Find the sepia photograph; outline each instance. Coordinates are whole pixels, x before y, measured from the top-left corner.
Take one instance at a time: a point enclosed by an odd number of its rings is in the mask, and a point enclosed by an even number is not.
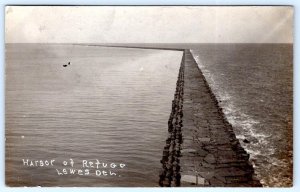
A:
[[[22,6],[12,5],[5,8],[5,182],[8,187],[234,187],[293,187],[293,38],[294,6],[91,6]]]

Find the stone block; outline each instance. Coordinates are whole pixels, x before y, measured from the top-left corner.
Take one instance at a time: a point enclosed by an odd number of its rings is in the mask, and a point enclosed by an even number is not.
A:
[[[207,179],[212,179],[210,178],[214,177],[215,173],[214,171],[207,171],[203,172],[199,172],[199,175],[204,178]]]
[[[181,182],[186,182],[191,184],[192,185],[205,185],[205,179],[203,177],[192,175],[183,175],[181,178]]]
[[[204,161],[208,162],[206,163],[215,164],[216,162],[216,160],[213,154],[208,154],[204,159]]]

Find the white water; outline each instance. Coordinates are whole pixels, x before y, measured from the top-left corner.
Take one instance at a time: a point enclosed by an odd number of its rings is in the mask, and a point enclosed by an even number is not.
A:
[[[254,166],[257,175],[264,186],[284,186],[286,183],[291,182],[290,178],[284,178],[282,174],[278,174],[278,172],[284,172],[291,164],[290,160],[282,159],[278,158],[278,150],[285,150],[278,148],[276,139],[279,137],[286,139],[283,134],[276,130],[270,131],[272,128],[270,123],[266,123],[264,119],[260,118],[259,114],[266,115],[264,111],[260,111],[261,106],[260,103],[264,103],[267,98],[272,98],[272,94],[260,99],[252,99],[257,97],[250,87],[253,86],[253,90],[259,88],[254,86],[272,83],[272,79],[265,78],[264,75],[258,77],[264,77],[259,80],[260,84],[248,83],[254,80],[247,77],[247,67],[253,67],[255,64],[250,62],[247,66],[246,63],[241,63],[243,68],[239,67],[235,60],[230,60],[226,54],[231,54],[220,51],[216,53],[212,52],[202,52],[198,50],[191,50],[192,53],[198,65],[219,102],[220,107],[222,108],[226,118],[232,125],[237,137],[244,148],[250,155],[250,160]],[[268,111],[269,114],[268,119],[271,121],[279,117],[271,113],[273,111]],[[239,70],[243,70],[246,75],[242,76],[232,73],[239,73]],[[268,61],[261,61],[256,64],[259,65]],[[220,63],[214,64],[214,62],[224,62],[223,67]],[[251,142],[249,143],[243,142],[244,138]],[[213,62],[207,59],[210,58],[214,59]],[[260,70],[253,73],[262,73]],[[262,93],[265,91],[261,88]],[[202,57],[204,53],[206,57]],[[249,69],[249,77],[251,75]],[[275,69],[274,73],[276,73],[276,66]],[[283,95],[282,99],[285,99]]]

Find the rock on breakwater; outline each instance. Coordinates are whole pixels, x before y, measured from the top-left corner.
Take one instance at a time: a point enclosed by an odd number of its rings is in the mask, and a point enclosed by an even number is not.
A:
[[[180,186],[180,177],[181,179],[180,170],[180,161],[179,161],[182,139],[182,133],[181,133],[183,113],[182,109],[183,107],[183,98],[184,76],[184,55],[182,59],[178,77],[174,99],[172,102],[172,108],[170,116],[168,122],[168,130],[169,134],[163,152],[163,156],[161,161],[162,165],[162,169],[159,175],[160,179],[159,180],[159,186]]]
[[[159,186],[204,186],[253,187],[257,187],[261,186],[260,182],[256,179],[253,168],[249,161],[249,155],[241,146],[233,131],[232,127],[225,118],[222,110],[219,106],[216,98],[210,88],[189,50],[185,50],[179,74],[176,91],[169,122],[169,134],[163,154],[162,162],[163,168],[160,174]],[[177,135],[181,137],[176,138]]]

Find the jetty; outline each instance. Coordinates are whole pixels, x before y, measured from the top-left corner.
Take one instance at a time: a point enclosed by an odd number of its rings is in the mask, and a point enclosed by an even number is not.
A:
[[[189,49],[173,47],[134,46],[132,45],[97,45],[86,45],[93,46],[125,48],[151,49],[164,50],[182,51],[183,55],[178,75],[172,108],[168,122],[168,135],[163,151],[161,162],[162,167],[159,173],[158,185],[162,187],[262,187],[262,185],[256,177],[253,167],[249,160],[250,155],[244,150],[236,136],[231,125],[226,118],[216,98]]]
[[[261,184],[255,175],[253,167],[249,161],[249,154],[245,151],[236,137],[231,125],[226,119],[222,110],[219,106],[216,98],[196,62],[189,49],[183,50],[183,56],[179,72],[174,99],[172,102],[172,109],[168,123],[168,130],[169,134],[163,149],[163,154],[161,162],[162,168],[159,174],[159,186],[166,187],[174,187],[178,186],[187,187],[261,187]]]

